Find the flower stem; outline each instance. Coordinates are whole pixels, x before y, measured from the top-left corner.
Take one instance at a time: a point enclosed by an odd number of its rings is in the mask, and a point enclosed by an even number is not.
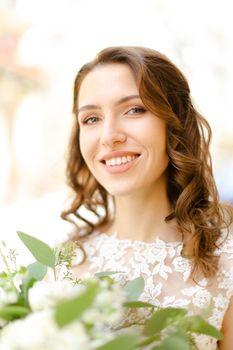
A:
[[[13,280],[13,276],[9,266],[6,258],[1,249],[0,247],[0,255],[5,266],[10,279],[10,282],[13,289],[18,293],[18,291],[14,284]]]
[[[57,280],[56,267],[54,267],[53,270],[54,280],[56,281]]]

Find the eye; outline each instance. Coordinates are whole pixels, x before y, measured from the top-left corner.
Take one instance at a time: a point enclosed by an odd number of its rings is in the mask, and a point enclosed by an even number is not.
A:
[[[128,110],[127,114],[131,114],[129,115],[134,114],[138,114],[146,112],[145,108],[141,107],[133,107],[129,110]]]
[[[82,121],[82,124],[86,124],[89,125],[94,124],[98,122],[99,118],[95,116],[90,116],[86,118]]]

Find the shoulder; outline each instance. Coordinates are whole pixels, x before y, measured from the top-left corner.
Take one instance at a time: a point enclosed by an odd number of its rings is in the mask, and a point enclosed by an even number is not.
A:
[[[219,347],[220,350],[231,349],[232,349],[233,337],[232,327],[233,321],[233,298],[232,296],[223,320],[222,327],[223,336],[224,336],[222,341],[220,342]]]

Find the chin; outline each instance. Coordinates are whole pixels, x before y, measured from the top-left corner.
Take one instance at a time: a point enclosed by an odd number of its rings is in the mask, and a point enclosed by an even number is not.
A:
[[[108,193],[113,196],[116,197],[121,197],[128,196],[136,192],[136,188],[128,187],[130,186],[124,187],[125,186],[120,186],[118,187],[114,187],[116,188],[111,187],[107,188],[105,187]]]

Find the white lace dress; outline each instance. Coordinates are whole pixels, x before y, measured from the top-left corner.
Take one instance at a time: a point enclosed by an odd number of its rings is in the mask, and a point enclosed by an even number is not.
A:
[[[211,305],[211,313],[207,320],[216,327],[221,329],[222,321],[230,300],[233,295],[233,240],[231,235],[216,253],[220,258],[219,270],[214,279],[210,282],[205,278],[201,278],[196,285],[189,277],[191,268],[190,261],[181,256],[182,242],[168,242],[158,239],[151,243],[132,240],[119,240],[116,234],[94,233],[87,238],[83,245],[87,255],[86,262],[75,269],[75,275],[80,278],[92,276],[94,273],[102,271],[120,271],[116,278],[123,282],[129,279],[133,279],[139,276],[143,276],[145,281],[145,287],[144,292],[140,299],[154,304],[159,307],[185,307],[191,309],[195,312],[200,313],[202,308]],[[196,339],[199,350],[213,350],[217,349],[217,344],[214,338],[202,335],[198,335]]]

